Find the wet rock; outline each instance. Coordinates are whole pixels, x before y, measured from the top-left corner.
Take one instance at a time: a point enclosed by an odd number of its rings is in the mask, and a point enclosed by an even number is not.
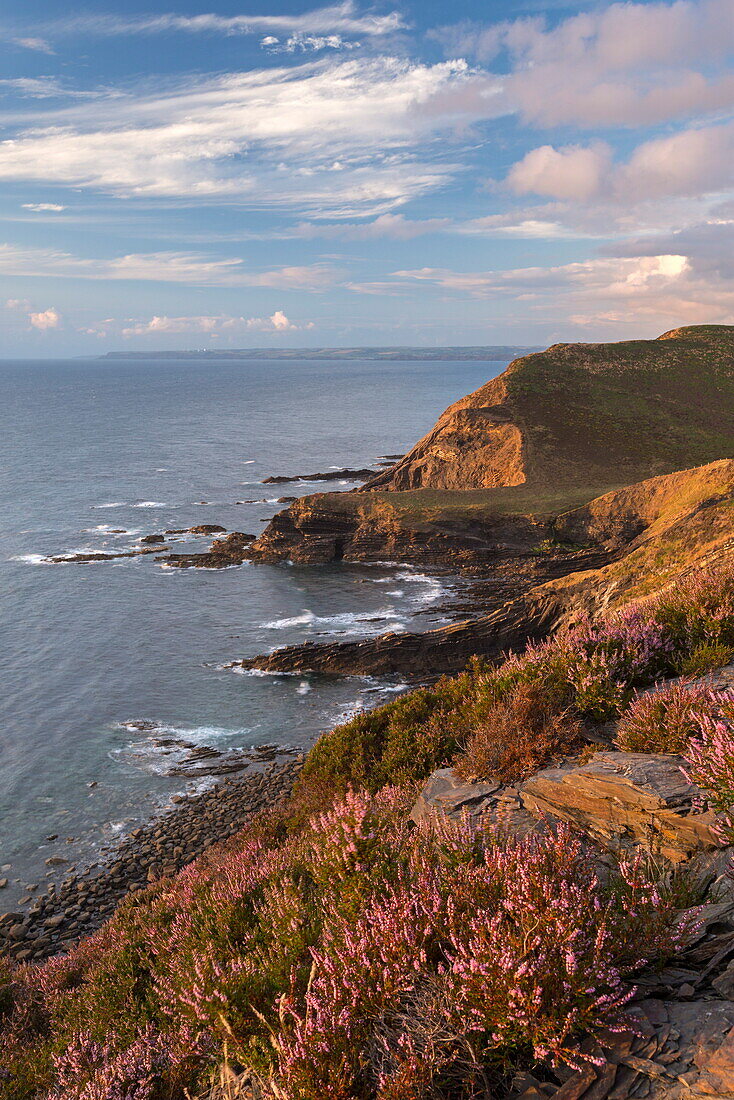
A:
[[[167,547],[156,546],[137,549],[129,551],[115,552],[83,553],[78,553],[70,555],[64,555],[52,556],[45,560],[51,563],[60,564],[87,563],[135,557],[159,552]]]
[[[146,544],[160,544],[165,542],[165,537],[161,534],[150,534],[140,538],[139,541]]]
[[[258,537],[253,534],[235,531],[230,533],[221,539],[215,540],[208,552],[193,554],[170,554],[160,560],[173,567],[223,568],[228,566],[241,564],[249,559],[249,546]]]
[[[214,524],[202,524],[190,528],[188,533],[196,535],[212,535],[226,532],[226,528],[222,526]]]
[[[265,479],[261,484],[283,484],[297,482],[325,482],[345,480],[369,480],[375,476],[376,470],[367,468],[357,469],[342,469],[318,473],[287,476],[272,476]]]
[[[493,614],[422,632],[388,632],[377,637],[354,642],[306,643],[277,649],[271,653],[232,662],[230,666],[274,672],[312,672],[334,674],[378,675],[382,674],[435,675],[437,671],[459,671],[473,655],[500,656],[510,649],[517,649],[529,640],[539,640],[547,633],[555,618],[555,606],[542,604],[531,608],[523,599],[509,602]]]

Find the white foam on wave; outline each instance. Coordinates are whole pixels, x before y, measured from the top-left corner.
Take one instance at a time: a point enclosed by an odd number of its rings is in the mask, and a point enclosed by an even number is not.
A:
[[[150,721],[142,729],[140,724],[141,720],[132,719],[118,723],[116,728],[123,729],[147,738],[157,739],[162,736],[184,740],[193,743],[209,744],[213,741],[245,736],[250,735],[255,727],[244,727],[232,728],[210,725],[204,725],[192,727],[179,726],[163,722]]]
[[[132,507],[139,508],[159,508],[170,507],[170,505],[164,502],[154,501],[143,501],[132,504]]]
[[[84,533],[99,534],[107,535],[113,537],[135,536],[139,534],[141,529],[122,529],[115,527],[111,524],[100,524],[92,528],[84,529]]]
[[[297,694],[302,696],[308,694],[312,689],[311,684],[307,681],[301,681],[296,689]]]
[[[261,624],[261,628],[279,630],[303,626],[318,627],[334,633],[365,632],[383,632],[386,624],[397,630],[404,629],[404,619],[395,608],[384,608],[379,610],[358,612],[349,612],[333,615],[319,616],[307,609],[297,616],[269,621]]]
[[[25,554],[11,557],[9,560],[13,561],[22,562],[28,564],[38,565],[45,564],[50,564],[48,557],[40,554]]]
[[[216,671],[227,671],[232,672],[238,675],[256,678],[267,678],[274,679],[298,676],[301,673],[289,671],[276,671],[256,669],[249,669],[245,668],[240,665],[234,665],[230,663],[226,663],[221,665],[215,666]]]
[[[94,505],[93,508],[98,509],[107,509],[125,507],[127,506],[126,502],[121,502],[110,502]]]
[[[445,592],[445,585],[437,578],[428,574],[416,572],[409,569],[398,571],[394,579],[407,583],[421,585],[423,590],[416,593],[412,598],[421,604],[432,603],[439,599]]]
[[[340,725],[363,713],[367,709],[367,705],[364,699],[360,697],[342,705],[328,720],[335,725]]]

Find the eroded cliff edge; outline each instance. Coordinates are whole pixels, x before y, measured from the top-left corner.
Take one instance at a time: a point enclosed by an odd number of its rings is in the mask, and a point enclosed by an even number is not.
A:
[[[307,563],[393,560],[466,569],[501,578],[496,605],[488,615],[420,635],[388,635],[371,641],[323,646],[308,644],[247,660],[246,666],[278,671],[407,672],[448,671],[460,668],[473,653],[494,655],[542,634],[581,609],[594,612],[631,595],[646,593],[711,555],[726,554],[734,494],[734,326],[702,326],[670,331],[657,340],[585,345],[559,345],[514,361],[502,375],[448,409],[435,426],[404,458],[354,492],[314,494],[300,499],[276,516],[252,545],[239,544],[234,536],[219,541],[200,564],[223,564],[242,559]]]

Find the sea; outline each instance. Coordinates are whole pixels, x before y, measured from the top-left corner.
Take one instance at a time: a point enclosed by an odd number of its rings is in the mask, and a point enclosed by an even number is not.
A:
[[[402,563],[317,565],[247,564],[218,570],[172,569],[152,555],[88,563],[48,563],[49,556],[134,550],[143,536],[207,523],[257,534],[282,506],[277,497],[354,488],[356,483],[263,485],[265,477],[370,466],[382,456],[406,452],[447,406],[505,368],[506,362],[242,361],[146,360],[1,361],[0,366],[0,875],[0,909],[10,909],[29,885],[60,877],[45,861],[58,855],[79,866],[107,852],[130,829],[233,768],[253,768],[308,748],[321,732],[406,690],[400,679],[242,674],[227,663],[293,642],[362,639],[388,630],[425,630],[444,621],[448,579]],[[166,544],[179,553],[206,549],[212,539],[174,535]]]

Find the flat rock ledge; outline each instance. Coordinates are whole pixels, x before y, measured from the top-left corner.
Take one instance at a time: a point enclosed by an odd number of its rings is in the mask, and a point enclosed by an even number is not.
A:
[[[420,793],[409,815],[417,824],[437,814],[476,825],[496,823],[518,837],[545,830],[554,819],[570,822],[588,836],[590,856],[603,868],[611,853],[643,847],[675,867],[687,866],[706,892],[693,942],[662,970],[645,973],[637,980],[637,992],[629,1009],[630,1030],[607,1035],[602,1047],[588,1040],[581,1048],[599,1063],[560,1078],[557,1072],[547,1075],[517,1074],[512,1095],[517,1100],[626,1100],[637,1096],[655,1100],[734,1100],[734,881],[730,876],[734,848],[722,845],[716,834],[717,817],[705,807],[705,793],[684,778],[680,756],[598,751],[586,763],[565,763],[541,770],[517,786],[460,781],[449,767],[433,773]]]
[[[702,852],[721,848],[716,832],[717,816],[705,807],[705,792],[688,782],[682,773],[683,757],[612,751],[595,753],[586,764],[569,763],[541,770],[516,787],[504,787],[498,784],[461,782],[448,767],[433,773],[423,788],[410,814],[416,822],[437,811],[456,819],[467,813],[472,820],[505,818],[524,830],[548,818],[566,820],[579,828],[603,847],[616,850],[641,844],[672,863],[681,863]]]

